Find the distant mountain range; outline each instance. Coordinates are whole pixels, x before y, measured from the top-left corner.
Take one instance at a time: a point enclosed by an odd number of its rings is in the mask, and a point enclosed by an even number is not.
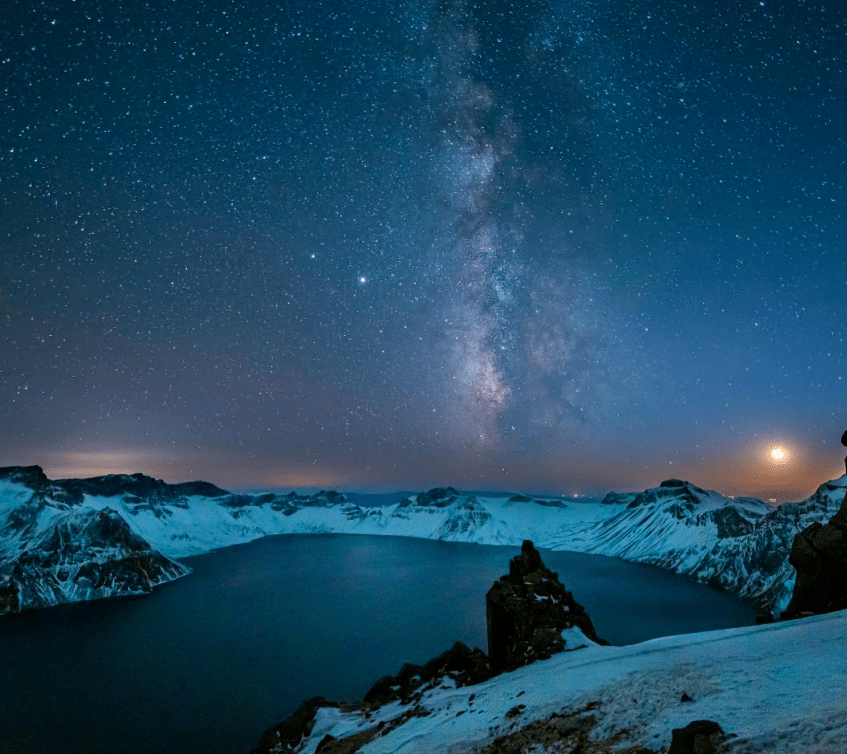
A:
[[[814,521],[826,522],[838,509],[847,489],[847,476],[824,484],[807,500],[775,507],[755,498],[729,498],[674,478],[640,493],[610,493],[601,502],[524,496],[492,497],[440,488],[371,506],[337,492],[242,494],[231,493],[203,481],[172,485],[140,474],[104,476],[78,480],[49,480],[39,466],[0,468],[0,614],[82,600],[147,592],[190,571],[176,559],[270,535],[296,533],[339,533],[404,536],[485,544],[517,545],[530,538],[538,547],[600,554],[655,565],[731,591],[777,613],[784,609],[790,598],[795,573],[786,560],[795,534]]]

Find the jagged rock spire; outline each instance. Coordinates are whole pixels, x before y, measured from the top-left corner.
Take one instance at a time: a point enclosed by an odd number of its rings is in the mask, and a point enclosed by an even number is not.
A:
[[[539,659],[546,658],[564,649],[566,644],[561,631],[577,626],[592,641],[599,642],[591,620],[584,609],[558,579],[558,575],[547,568],[530,540],[524,540],[521,554],[511,559],[509,574],[500,578],[488,592],[486,600],[488,632],[488,653],[492,668],[499,672],[511,670]]]

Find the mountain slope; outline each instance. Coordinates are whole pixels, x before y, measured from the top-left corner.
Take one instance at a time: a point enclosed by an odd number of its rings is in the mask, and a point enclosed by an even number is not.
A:
[[[791,598],[796,574],[787,557],[796,534],[814,522],[826,522],[838,511],[847,493],[847,474],[836,480],[824,483],[804,502],[783,504],[759,519],[751,532],[739,538],[723,539],[716,542],[713,548],[696,567],[686,572],[693,579],[718,586],[738,594],[742,597],[754,599],[762,605],[779,613],[784,610]]]
[[[311,727],[303,740],[293,747],[271,742],[261,751],[312,754],[320,747],[322,751],[353,751],[343,744],[356,741],[362,754],[404,754],[411,752],[485,754],[496,752],[579,751],[608,754],[616,751],[667,752],[673,730],[703,719],[715,721],[730,737],[726,750],[737,754],[847,751],[847,708],[840,693],[847,628],[847,611],[797,621],[663,638],[624,647],[596,646],[565,652],[476,685],[457,688],[449,676],[406,705],[398,701],[375,709],[314,703],[308,711]]]
[[[3,595],[2,613],[112,596],[147,593],[157,586],[189,573],[187,567],[164,556],[139,537],[115,511],[81,509],[65,513],[57,517],[18,555],[4,564],[5,575],[0,582],[0,591]]]
[[[189,573],[187,567],[163,555],[137,534],[117,512],[109,508],[97,509],[81,504],[82,500],[69,500],[62,487],[53,485],[37,466],[21,469],[0,469],[0,615],[35,608],[112,596],[147,593],[157,586]]]

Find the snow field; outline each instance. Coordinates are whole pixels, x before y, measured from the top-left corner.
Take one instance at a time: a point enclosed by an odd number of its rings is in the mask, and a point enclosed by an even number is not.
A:
[[[731,737],[727,750],[736,754],[762,752],[809,754],[847,751],[847,691],[843,670],[847,652],[847,611],[793,622],[664,638],[625,647],[594,647],[564,653],[472,687],[434,689],[425,693],[421,705],[430,715],[412,718],[361,748],[362,754],[412,754],[416,752],[470,752],[501,735],[556,713],[567,714],[588,708],[597,722],[591,737],[600,741],[622,733],[620,745],[641,745],[657,752],[668,747],[672,730],[697,719],[715,719]],[[409,708],[394,703],[365,720],[364,714],[322,710],[310,737],[302,746],[302,754],[311,754],[325,734],[343,737],[399,716]],[[519,704],[526,705],[520,714],[507,719],[506,714]],[[695,700],[687,704],[680,701],[683,691]]]

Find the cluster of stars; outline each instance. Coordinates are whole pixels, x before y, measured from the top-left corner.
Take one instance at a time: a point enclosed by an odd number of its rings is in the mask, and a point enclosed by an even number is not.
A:
[[[372,8],[336,2],[269,7],[198,1],[119,3],[106,14],[80,3],[13,3],[1,30],[0,235],[0,394],[9,413],[0,433],[10,463],[43,463],[80,454],[124,459],[126,468],[181,480],[191,471],[226,486],[324,475],[325,486],[500,485],[529,490],[630,488],[657,483],[672,454],[675,472],[726,491],[804,495],[838,467],[827,451],[842,422],[844,332],[835,292],[847,275],[845,245],[847,8],[835,0],[800,3],[555,2],[542,4],[390,0]],[[757,453],[767,437],[790,437],[781,457],[741,474],[735,461]],[[800,467],[804,468],[775,491],[767,474]]]

